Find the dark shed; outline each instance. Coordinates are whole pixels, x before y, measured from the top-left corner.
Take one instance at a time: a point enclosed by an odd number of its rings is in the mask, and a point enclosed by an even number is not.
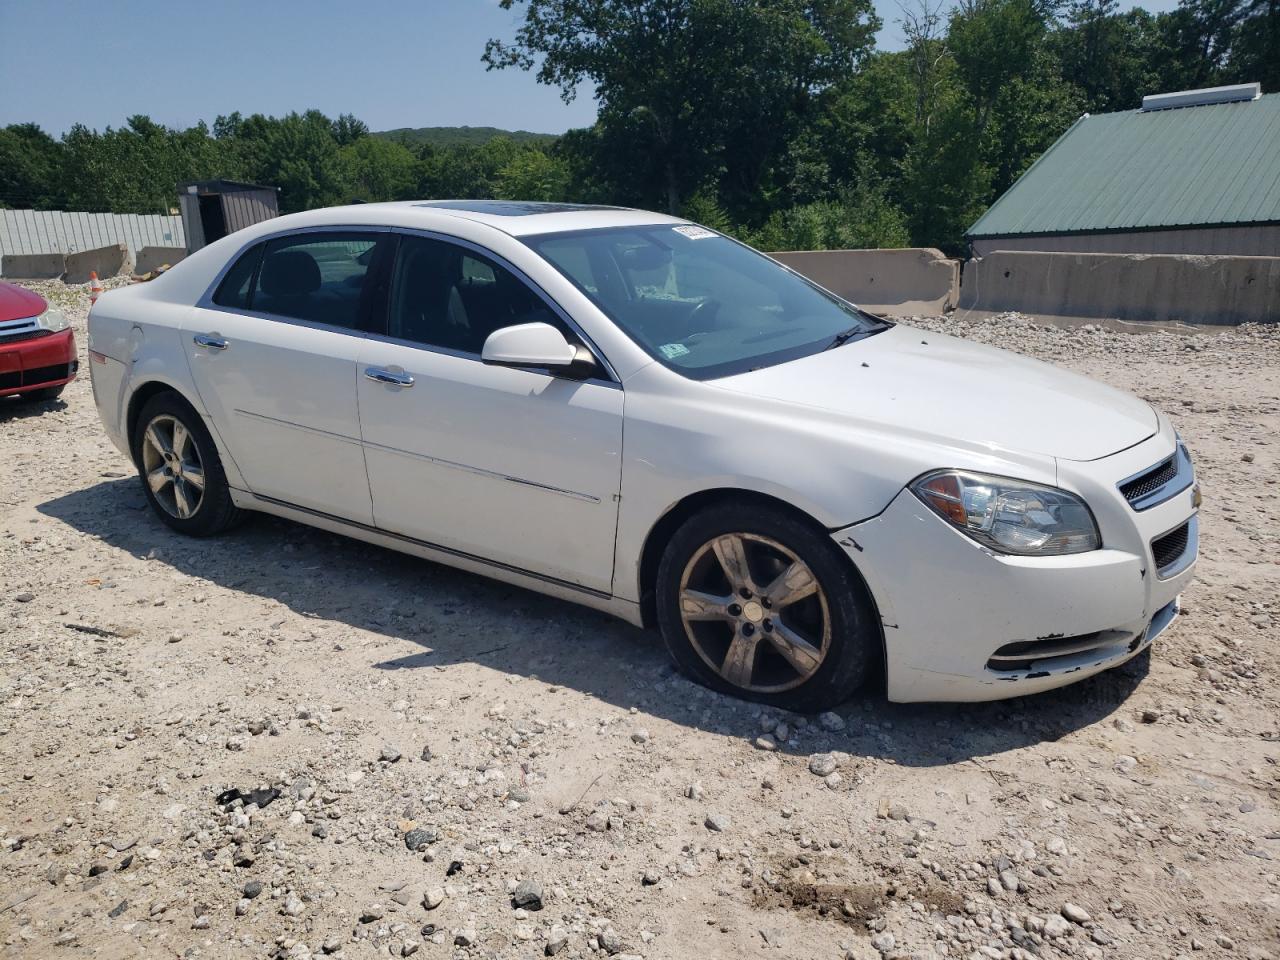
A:
[[[279,215],[277,195],[277,188],[226,180],[208,180],[178,184],[179,201],[188,254],[237,230]]]

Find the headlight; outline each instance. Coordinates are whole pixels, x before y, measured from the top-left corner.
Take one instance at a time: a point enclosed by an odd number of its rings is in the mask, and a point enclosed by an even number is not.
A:
[[[1036,556],[1074,554],[1098,549],[1101,543],[1096,524],[1088,507],[1079,497],[1060,489],[1004,478],[957,471],[939,471],[924,476],[911,485],[912,492],[943,518],[977,542],[1003,553]]]
[[[69,324],[62,311],[48,306],[44,312],[35,318],[37,326],[48,331],[57,332],[67,329]]]

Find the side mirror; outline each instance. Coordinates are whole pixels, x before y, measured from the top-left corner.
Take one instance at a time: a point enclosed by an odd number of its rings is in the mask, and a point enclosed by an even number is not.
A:
[[[577,358],[577,348],[569,343],[559,330],[549,324],[540,322],[534,322],[510,326],[495,331],[488,336],[483,346],[481,357],[482,362],[499,365],[524,367],[567,368],[573,365]]]

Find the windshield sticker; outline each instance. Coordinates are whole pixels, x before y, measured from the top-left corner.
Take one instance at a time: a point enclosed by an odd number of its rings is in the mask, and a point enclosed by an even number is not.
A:
[[[669,343],[658,346],[660,351],[666,359],[674,359],[678,357],[686,355],[690,352],[688,347],[681,343]]]
[[[681,225],[673,228],[674,231],[681,234],[690,239],[695,240],[718,236],[712,231],[696,225]]]

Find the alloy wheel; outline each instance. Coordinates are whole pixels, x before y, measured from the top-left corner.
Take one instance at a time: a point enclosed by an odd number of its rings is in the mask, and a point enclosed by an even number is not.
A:
[[[142,446],[143,471],[146,481],[156,500],[167,513],[179,519],[189,519],[199,510],[205,491],[205,472],[199,449],[189,430],[177,417],[169,414],[161,414],[152,419],[144,432]]]
[[[699,656],[726,681],[741,689],[761,693],[789,690],[809,680],[822,665],[831,644],[831,621],[826,595],[810,567],[786,546],[770,538],[751,533],[726,533],[709,540],[692,555],[682,574],[679,596],[680,614],[687,637]]]

